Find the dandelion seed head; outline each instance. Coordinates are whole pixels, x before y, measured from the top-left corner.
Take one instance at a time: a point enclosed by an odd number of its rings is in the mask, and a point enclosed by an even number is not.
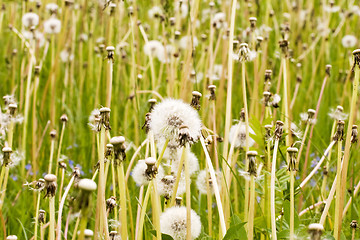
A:
[[[154,19],[158,18],[163,15],[163,11],[162,11],[161,7],[157,6],[153,6],[152,8],[148,10],[148,16],[150,19]]]
[[[148,175],[146,171],[148,169],[148,165],[145,161],[147,160],[139,160],[133,169],[132,173],[132,177],[137,185],[139,186],[146,185],[152,180],[152,177]],[[163,166],[159,166],[156,178],[161,178],[163,175],[164,177],[164,171],[162,167]]]
[[[58,19],[54,17],[52,17],[50,18],[44,22],[44,29],[45,33],[50,34],[56,34],[60,32],[61,28],[61,21]]]
[[[24,27],[28,28],[37,26],[39,23],[39,17],[36,13],[30,12],[29,13],[25,13],[22,18],[22,23]]]
[[[185,36],[181,38],[179,42],[179,47],[184,50],[189,49],[191,46],[191,42],[192,40],[192,44],[193,48],[196,48],[198,46],[199,42],[196,36],[194,36],[191,40],[191,37],[189,36]]]
[[[156,140],[163,138],[171,140],[175,140],[178,139],[179,130],[181,126],[186,125],[188,128],[189,137],[195,142],[198,140],[201,134],[201,130],[202,124],[198,112],[188,104],[180,100],[171,99],[169,98],[154,106],[151,116],[150,124],[150,128],[153,132]]]
[[[171,236],[176,240],[185,240],[187,231],[186,226],[186,213],[187,215],[186,207],[182,206],[182,207],[177,206],[166,209],[161,215],[160,218],[160,222],[161,232],[167,234]],[[201,222],[199,217],[194,210],[191,210],[191,238],[196,239],[200,235],[201,229]]]
[[[160,41],[156,40],[150,40],[152,41],[148,41],[144,46],[144,52],[147,56],[152,57],[157,57],[159,60],[163,58],[165,50],[163,45]]]
[[[229,137],[229,141],[231,144],[234,140],[234,145],[236,148],[241,147],[243,147],[242,148],[246,146],[246,125],[243,123],[239,123],[234,125],[230,128]],[[255,142],[249,135],[249,147],[253,146]],[[249,127],[249,133],[251,134],[255,134],[255,133],[251,127]],[[237,135],[236,137],[236,133],[237,131]],[[239,128],[238,130],[236,129]]]
[[[62,62],[66,63],[72,61],[74,59],[74,55],[70,53],[69,49],[65,49],[61,51],[60,54],[60,58]]]
[[[331,108],[329,113],[328,114],[330,117],[331,118],[337,121],[341,120],[343,121],[347,119],[348,118],[348,114],[343,112],[343,107],[338,105],[336,109],[332,108]]]
[[[357,43],[357,38],[353,35],[346,35],[342,38],[341,42],[343,47],[346,48],[354,48]]]
[[[206,170],[201,170],[198,175],[196,181],[196,186],[200,193],[203,194],[207,194],[207,187],[209,183],[209,186],[211,194],[214,194],[213,182],[211,178],[210,173],[206,173]],[[216,179],[217,183],[219,183],[221,179],[220,178],[221,174],[218,172],[216,172]],[[218,185],[219,187],[221,186],[219,185]]]
[[[158,190],[158,194],[161,196],[164,196],[168,198],[173,195],[174,186],[176,181],[176,177],[172,175],[166,175],[161,178],[157,178],[156,181]],[[177,188],[176,196],[180,196],[185,193],[186,189],[186,184],[184,174],[181,174],[179,181],[178,190]]]
[[[189,172],[190,176],[197,172],[199,169],[199,163],[198,159],[195,154],[189,151],[186,151],[188,163],[189,165]],[[171,167],[171,170],[176,173],[178,170],[182,153],[182,151],[177,151],[177,154],[176,159],[173,159]],[[184,166],[182,168],[184,172]]]
[[[216,28],[217,29],[222,29],[220,28],[226,29],[228,25],[226,21],[226,14],[222,12],[220,12],[216,13],[213,17],[212,22],[212,26]]]

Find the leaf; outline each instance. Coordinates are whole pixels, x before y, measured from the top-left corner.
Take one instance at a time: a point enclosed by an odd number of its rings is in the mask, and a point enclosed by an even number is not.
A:
[[[161,233],[161,236],[163,240],[174,240],[171,236],[167,234]],[[151,230],[149,231],[155,238],[156,236],[156,230]]]
[[[223,240],[247,240],[247,235],[244,226],[247,223],[245,222],[237,224],[236,224],[231,227],[227,230],[226,235],[224,236]]]
[[[285,199],[283,207],[284,209],[284,216],[286,221],[290,226],[290,201],[286,200]],[[294,208],[294,228],[298,228],[299,226],[300,220],[299,222],[299,217],[296,210]]]

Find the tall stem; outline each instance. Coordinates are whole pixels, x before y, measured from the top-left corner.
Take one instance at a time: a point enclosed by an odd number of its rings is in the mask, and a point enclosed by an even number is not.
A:
[[[276,225],[275,201],[275,181],[276,175],[275,177],[276,167],[276,162],[279,140],[275,140],[274,149],[273,155],[271,172],[270,189],[271,209],[271,221],[272,235],[272,239],[277,239]]]

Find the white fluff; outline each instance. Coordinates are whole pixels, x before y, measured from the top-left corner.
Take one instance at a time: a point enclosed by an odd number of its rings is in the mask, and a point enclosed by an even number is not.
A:
[[[243,123],[239,123],[235,125],[234,125],[230,128],[229,137],[229,142],[232,143],[234,138],[235,138],[234,146],[237,148],[240,147],[245,147],[246,145],[246,125]],[[253,146],[255,142],[249,135],[249,147]],[[249,127],[249,133],[251,134],[255,134],[255,133],[251,127]],[[236,138],[235,137],[236,132],[239,125],[240,124],[241,124]]]
[[[29,28],[33,26],[37,26],[39,23],[39,17],[36,13],[30,12],[29,13],[25,13],[22,18],[22,25],[23,23],[24,27]]]
[[[198,112],[189,105],[181,100],[177,100],[168,98],[163,101],[155,106],[151,114],[150,128],[154,134],[156,140],[163,138],[171,140],[177,140],[178,138],[179,127],[183,125],[188,126],[189,135],[193,141],[197,141],[201,134],[201,130],[202,124]]]
[[[186,228],[186,213],[187,215],[186,207],[180,207],[176,206],[167,209],[166,211],[161,214],[160,219],[160,224],[161,232],[167,234],[171,236],[176,240],[185,240],[187,231]],[[191,238],[196,239],[200,235],[201,231],[201,222],[199,217],[194,210],[191,210]]]
[[[132,176],[134,180],[138,186],[147,185],[151,180],[149,177],[145,172],[147,168],[147,163],[146,165],[145,160],[139,160],[133,169],[132,174]],[[164,171],[162,167],[160,166],[158,169],[158,174],[157,172],[156,178],[160,178],[161,179],[164,175]]]
[[[44,31],[48,34],[56,34],[60,32],[61,28],[61,21],[59,19],[52,17],[44,22]]]
[[[357,38],[355,36],[351,35],[346,35],[342,38],[341,42],[344,48],[351,48],[355,47],[355,46],[357,43]]]
[[[201,194],[207,194],[207,182],[209,182],[210,192],[211,190],[211,194],[214,194],[214,190],[212,182],[210,182],[209,181],[210,178],[211,180],[210,173],[208,173],[208,177],[207,178],[206,170],[201,170],[197,176],[196,185],[198,189]],[[221,180],[220,177],[220,173],[218,172],[216,172],[216,180],[218,184]],[[219,187],[222,185],[218,185]]]

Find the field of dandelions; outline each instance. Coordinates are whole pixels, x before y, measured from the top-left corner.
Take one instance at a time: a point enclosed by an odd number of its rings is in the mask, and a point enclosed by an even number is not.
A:
[[[359,218],[360,167],[358,133],[359,116],[360,40],[360,5],[358,0],[212,0],[28,0],[20,1],[0,0],[0,124],[0,239],[38,240],[85,239],[135,240],[160,239],[166,240],[217,239],[237,240],[298,239],[360,239]]]

